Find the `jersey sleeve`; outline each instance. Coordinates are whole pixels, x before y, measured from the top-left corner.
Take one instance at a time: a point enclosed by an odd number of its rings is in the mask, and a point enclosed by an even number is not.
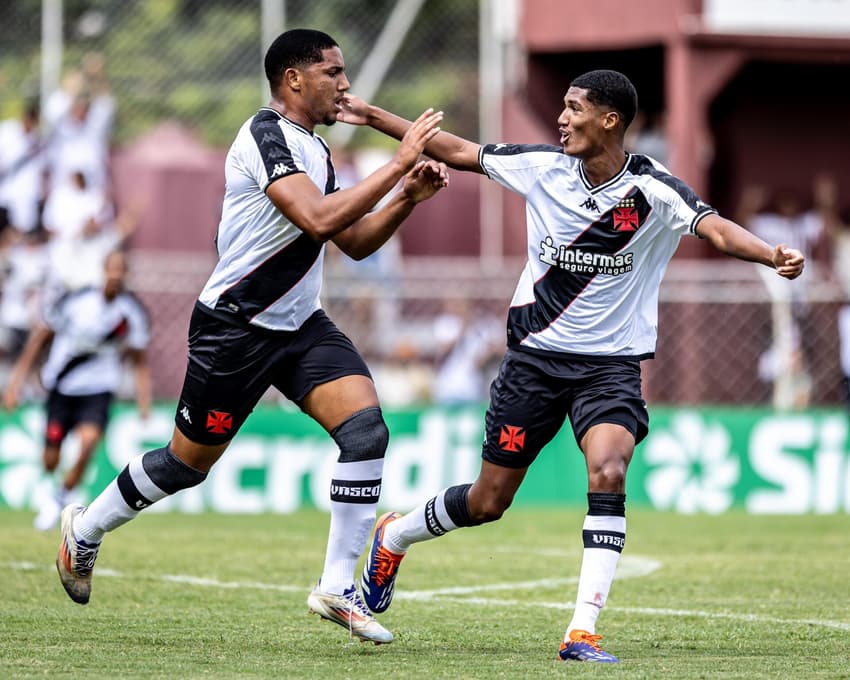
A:
[[[696,194],[692,188],[683,181],[665,171],[652,173],[651,192],[655,197],[653,208],[658,210],[664,224],[673,231],[698,236],[697,226],[702,219],[711,214],[717,214],[717,210],[705,202]]]
[[[133,295],[128,295],[127,300],[126,310],[128,321],[128,333],[125,341],[127,346],[131,349],[138,350],[142,350],[146,349],[150,341],[151,328],[149,316],[146,309],[138,299]]]
[[[544,171],[551,167],[556,154],[562,155],[562,148],[550,145],[502,144],[481,145],[479,152],[479,163],[487,176],[507,188],[521,195],[526,196]]]
[[[288,139],[279,122],[279,118],[259,112],[250,126],[250,131],[256,143],[257,154],[253,154],[250,171],[259,186],[264,192],[272,182],[287,176],[298,173],[306,172],[303,149],[296,139]]]

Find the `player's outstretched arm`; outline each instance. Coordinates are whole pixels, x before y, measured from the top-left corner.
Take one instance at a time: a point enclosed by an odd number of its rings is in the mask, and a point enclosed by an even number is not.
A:
[[[400,139],[413,123],[379,107],[370,105],[355,95],[345,95],[337,120],[356,125],[367,125],[389,136]],[[428,141],[424,151],[428,156],[445,163],[453,169],[483,173],[479,160],[480,145],[476,143],[444,131],[442,131]]]
[[[406,131],[396,152],[389,162],[353,186],[327,195],[323,194],[305,173],[296,173],[280,179],[270,184],[266,192],[268,197],[283,214],[294,224],[317,241],[329,240],[364,216],[415,166],[428,141],[439,132],[439,123],[442,119],[442,113],[428,109]]]
[[[18,405],[20,391],[42,350],[52,339],[54,335],[53,331],[45,325],[39,325],[32,329],[17,361],[12,370],[7,384],[2,396],[2,405],[5,410],[12,410]]]
[[[441,189],[449,185],[449,177],[445,164],[422,160],[405,176],[402,189],[381,209],[364,217],[356,223],[336,236],[332,241],[347,255],[357,260],[365,258],[377,250],[391,237],[417,204],[432,197]]]
[[[784,244],[771,246],[750,232],[734,222],[716,215],[708,215],[701,220],[697,227],[698,234],[706,239],[720,251],[740,259],[760,263],[775,269],[780,276],[789,279],[797,278],[803,271],[805,259],[801,252]]]

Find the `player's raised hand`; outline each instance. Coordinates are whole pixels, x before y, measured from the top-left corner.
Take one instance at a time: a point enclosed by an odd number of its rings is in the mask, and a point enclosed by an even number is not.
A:
[[[445,164],[430,160],[423,160],[418,162],[410,172],[404,177],[403,191],[414,204],[429,199],[441,189],[449,185],[449,175]]]
[[[418,160],[426,145],[440,130],[439,124],[444,116],[442,111],[434,112],[432,108],[428,108],[411,124],[401,140],[394,158],[407,170],[412,169]]]
[[[355,125],[368,125],[369,104],[359,97],[351,94],[345,94],[342,100],[340,110],[337,116],[337,121]]]
[[[785,244],[780,244],[774,248],[771,259],[776,270],[779,275],[787,279],[795,279],[801,274],[804,268],[805,258],[803,254],[798,250],[791,248]]]

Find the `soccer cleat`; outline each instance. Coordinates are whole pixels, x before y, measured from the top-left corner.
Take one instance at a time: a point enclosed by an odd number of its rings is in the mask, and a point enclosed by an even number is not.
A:
[[[377,521],[373,537],[372,545],[366,560],[361,580],[361,587],[363,594],[363,598],[371,611],[375,613],[381,613],[388,609],[393,598],[395,581],[400,563],[405,554],[393,553],[382,545],[385,528],[392,521],[402,516],[397,512],[388,512],[381,516]]]
[[[347,629],[351,637],[357,637],[362,641],[370,641],[376,644],[384,644],[391,643],[394,638],[393,634],[378,623],[368,609],[354,586],[348,589],[341,595],[327,593],[320,590],[320,585],[317,585],[308,597],[308,605],[310,612],[317,614],[322,618],[337,624]]]
[[[560,647],[559,658],[564,661],[569,660],[608,663],[618,663],[619,659],[601,649],[598,641],[602,639],[601,635],[592,634],[584,630],[574,629],[566,636]]]
[[[75,602],[83,605],[90,601],[92,570],[101,544],[90,543],[76,539],[73,530],[73,519],[84,510],[84,506],[77,504],[72,504],[65,507],[61,513],[61,527],[62,541],[56,563],[61,582],[70,598]]]

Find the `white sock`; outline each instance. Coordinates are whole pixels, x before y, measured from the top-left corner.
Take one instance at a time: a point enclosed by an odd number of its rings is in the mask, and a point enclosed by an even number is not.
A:
[[[405,554],[412,544],[432,539],[458,528],[458,526],[449,515],[446,509],[445,496],[449,489],[445,489],[437,495],[402,517],[386,525],[384,537],[384,546],[393,553]]]
[[[153,481],[143,465],[143,458],[160,454],[160,450],[139,455],[131,460],[125,469],[88,506],[85,510],[74,522],[74,532],[77,538],[93,543],[100,543],[106,533],[128,522],[136,517],[141,509],[170,495],[164,491]],[[137,509],[130,506],[119,488],[122,481],[125,485],[130,486],[135,494],[139,494],[147,501]]]
[[[87,507],[74,521],[74,533],[76,537],[89,543],[100,543],[106,533],[118,527],[135,518],[139,513],[128,506],[118,488],[117,481],[113,480]]]
[[[623,516],[589,515],[585,517],[583,528],[584,550],[574,614],[566,632],[579,629],[594,633],[597,618],[607,599],[625,539],[626,521]]]
[[[375,521],[383,468],[383,458],[371,460],[341,463],[336,462],[331,487],[331,518],[324,566],[320,582],[322,591],[335,594],[341,594],[353,585],[357,562],[365,547]]]

